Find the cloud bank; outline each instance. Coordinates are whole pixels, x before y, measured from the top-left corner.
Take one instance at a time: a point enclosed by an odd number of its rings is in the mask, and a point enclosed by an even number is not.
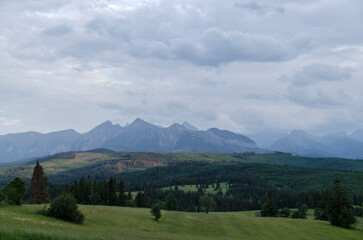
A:
[[[1,1],[0,17],[0,134],[32,130],[44,132],[68,128],[84,131],[105,120],[110,120],[124,124],[138,117],[157,124],[166,125],[187,120],[200,128],[218,127],[247,134],[259,132],[275,132],[299,128],[316,133],[340,130],[350,130],[362,127],[362,85],[363,13],[363,3],[352,0],[347,2],[318,0],[304,1],[295,0],[259,1],[176,0],[118,1],[97,0],[81,1],[28,1]]]

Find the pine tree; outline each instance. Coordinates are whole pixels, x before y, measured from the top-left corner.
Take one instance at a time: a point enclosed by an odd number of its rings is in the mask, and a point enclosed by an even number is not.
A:
[[[155,218],[156,221],[158,221],[161,216],[161,213],[160,208],[158,204],[154,204],[151,209],[151,213]]]
[[[137,207],[149,207],[149,200],[145,194],[141,192],[138,192],[138,193],[135,198],[135,203]]]
[[[165,206],[166,210],[177,210],[178,206],[177,202],[174,195],[171,193],[169,193],[166,198],[165,202]]]
[[[108,205],[112,206],[116,206],[117,204],[117,180],[115,178],[111,177],[108,183],[108,195],[109,193],[108,200]]]
[[[126,198],[127,198],[125,194],[125,186],[122,178],[120,178],[118,188],[119,186],[119,188],[118,205],[123,206],[127,205],[126,204]]]
[[[47,187],[48,183],[48,179],[45,174],[42,167],[39,163],[39,161],[37,161],[36,165],[34,168],[33,174],[30,186],[29,193],[29,198],[30,202],[36,204],[47,203],[48,201],[48,189]]]
[[[332,197],[328,203],[327,205],[329,221],[332,225],[338,226],[346,228],[351,228],[352,224],[356,223],[356,219],[354,216],[354,212],[352,204],[349,201],[346,195],[345,190],[341,187],[339,179],[336,179],[333,186],[332,193]]]
[[[293,212],[292,216],[290,217],[293,218],[299,218],[306,219],[306,213],[308,209],[308,207],[305,203],[304,205],[301,199],[299,199],[297,203],[297,210]]]
[[[78,189],[78,193],[76,198],[78,203],[83,204],[85,203],[85,197],[86,199],[85,192],[85,185],[86,185],[85,181],[84,176],[82,176],[79,181]]]
[[[127,200],[132,200],[132,194],[130,190],[127,195]]]

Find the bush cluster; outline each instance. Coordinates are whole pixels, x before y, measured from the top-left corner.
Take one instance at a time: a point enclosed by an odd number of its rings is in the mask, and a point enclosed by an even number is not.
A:
[[[85,216],[79,211],[78,206],[76,200],[73,196],[69,194],[68,194],[63,195],[58,197],[51,203],[50,208],[43,210],[40,211],[42,214],[48,216],[60,219],[66,221],[72,222],[80,224],[84,222]]]

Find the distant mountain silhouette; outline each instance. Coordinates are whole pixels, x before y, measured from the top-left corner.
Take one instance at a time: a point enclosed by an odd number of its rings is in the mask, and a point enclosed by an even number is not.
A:
[[[35,157],[40,157],[62,152],[75,151],[86,151],[99,148],[117,151],[142,151],[165,152],[214,152],[225,153],[250,151],[261,152],[266,152],[259,148],[254,141],[245,136],[228,131],[212,128],[205,131],[200,131],[192,125],[186,122],[182,124],[175,124],[165,128],[148,123],[139,118],[130,124],[123,127],[117,124],[112,124],[109,120],[103,123],[84,134],[79,133],[74,130],[68,130],[44,134],[33,132],[10,134],[0,136],[0,162],[6,162]]]
[[[288,136],[280,138],[277,141],[267,148],[271,150],[277,151],[288,152],[296,154],[301,156],[320,157],[338,157],[356,159],[363,159],[363,130],[357,130],[349,135],[344,132],[340,132],[334,133],[319,137],[312,136],[300,130],[293,130]]]

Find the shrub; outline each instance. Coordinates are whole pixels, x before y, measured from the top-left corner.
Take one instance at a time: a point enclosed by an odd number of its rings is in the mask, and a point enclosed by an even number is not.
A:
[[[47,211],[43,211],[47,214],[45,215],[53,217],[67,221],[72,222],[80,224],[84,222],[85,216],[79,211],[78,206],[76,200],[73,196],[69,194],[65,194],[56,198],[51,204],[49,209]]]
[[[280,217],[284,217],[288,218],[290,215],[290,209],[285,207],[283,208],[279,211],[279,215]]]
[[[292,218],[297,218],[306,219],[306,213],[308,209],[307,205],[302,203],[300,200],[299,200],[297,204],[298,209],[295,211],[293,213],[291,217]]]
[[[18,177],[16,177],[11,181],[2,189],[1,198],[5,198],[5,202],[8,204],[13,205],[19,205],[19,207],[22,203],[22,201],[26,191],[26,181]]]

